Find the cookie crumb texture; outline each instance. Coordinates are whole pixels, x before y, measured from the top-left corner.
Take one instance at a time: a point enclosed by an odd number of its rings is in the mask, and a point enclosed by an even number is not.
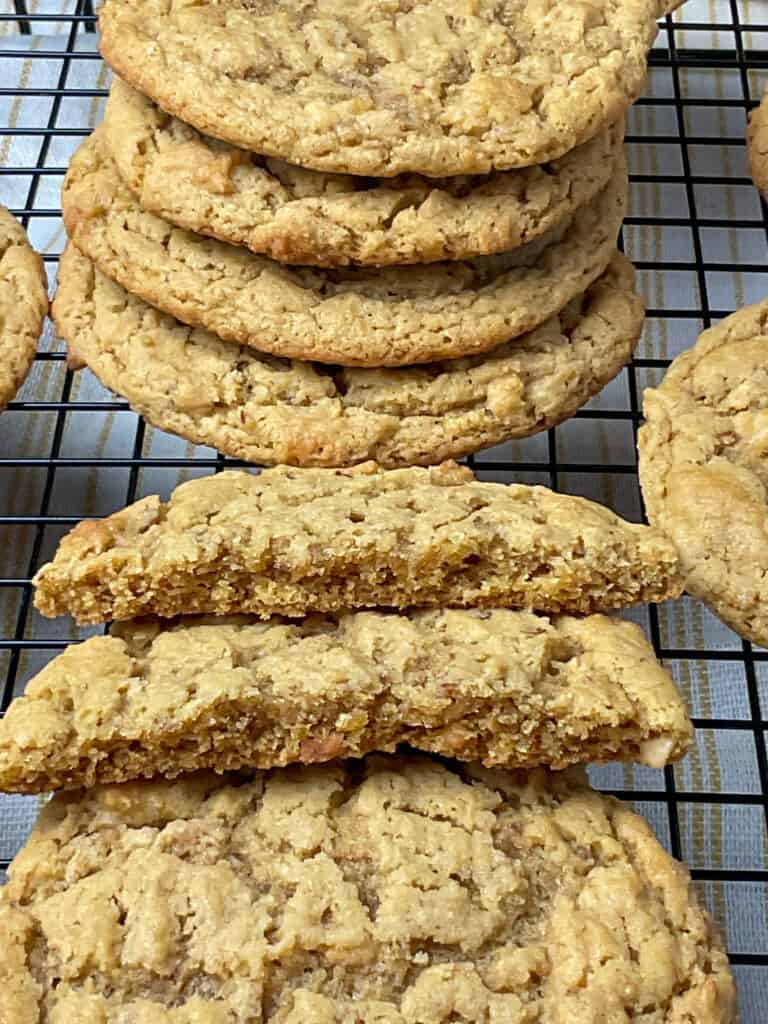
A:
[[[255,475],[233,470],[178,486],[167,505],[152,495],[105,519],[82,522],[61,541],[56,557],[36,575],[36,607],[47,616],[70,613],[82,624],[151,614],[170,617],[180,614],[250,612],[265,618],[277,613],[297,617],[312,611],[330,612],[365,607],[451,606],[499,606],[551,611],[596,611],[677,596],[683,587],[674,546],[657,530],[626,522],[602,505],[542,488],[477,482],[469,470],[454,463],[384,472],[371,462],[347,471],[276,468]]]
[[[37,792],[159,775],[170,777],[201,768],[269,768],[294,762],[312,763],[396,748],[399,743],[445,755],[510,768],[544,765],[559,768],[582,761],[640,760],[658,767],[682,756],[691,742],[691,726],[676,688],[637,625],[603,616],[546,618],[519,611],[438,610],[402,615],[366,612],[331,618],[312,617],[301,622],[185,618],[166,628],[155,620],[123,624],[114,636],[93,638],[72,647],[49,663],[0,720],[0,790]]]
[[[751,641],[768,647],[768,300],[738,311],[701,335],[692,349],[675,358],[660,386],[644,393],[645,424],[638,433],[640,478],[650,520],[675,541],[687,577],[686,588],[709,605],[729,626]]]
[[[648,51],[657,32],[658,0],[604,0],[599,4],[576,4],[568,0],[367,0],[352,4],[345,0],[277,0],[209,0],[193,3],[164,0],[107,0],[100,12],[101,52],[119,75],[169,112],[202,131],[248,149],[318,170],[387,177],[409,171],[437,177],[540,164],[567,152],[619,118],[640,93],[646,77]]]
[[[509,440],[533,434],[565,420],[615,376],[628,361],[641,332],[644,306],[635,289],[634,268],[617,252],[606,271],[588,290],[535,330],[484,355],[410,367],[374,369],[285,360],[228,343],[203,330],[190,328],[159,312],[103,275],[70,244],[60,260],[53,314],[59,336],[67,340],[74,367],[88,366],[104,385],[128,399],[132,407],[154,425],[237,458],[263,465],[285,464],[306,467],[345,467],[372,459],[387,467],[433,464]]]
[[[6,1024],[253,1024],[450,1024],[640,1022],[644,1024],[727,1024],[733,1020],[733,984],[725,955],[690,887],[688,872],[665,853],[645,822],[618,801],[595,794],[576,775],[519,777],[498,771],[448,767],[425,759],[376,756],[365,761],[244,776],[195,775],[179,781],[124,784],[54,798],[12,866],[0,900],[0,1018]]]
[[[555,226],[607,185],[623,136],[623,122],[605,130],[556,161],[508,172],[437,179],[410,174],[389,179],[323,174],[243,150],[202,135],[187,124],[162,112],[153,102],[114,77],[104,116],[104,139],[123,179],[137,196],[143,208],[179,226],[260,252],[282,263],[324,266],[356,264],[385,265],[453,260],[513,250]]]
[[[463,261],[404,267],[319,269],[310,267],[287,267],[252,252],[183,230],[145,211],[121,178],[104,145],[103,131],[99,129],[82,144],[70,163],[62,192],[62,214],[71,241],[106,275],[147,302],[186,323],[210,330],[221,338],[280,356],[349,365],[390,366],[481,353],[536,327],[586,288],[604,271],[614,253],[627,202],[628,182],[625,158],[621,152],[607,186],[563,223],[514,252]]]
[[[37,344],[48,309],[47,282],[42,257],[33,250],[23,228],[8,210],[0,205],[0,411],[12,400],[29,372],[35,357]]]

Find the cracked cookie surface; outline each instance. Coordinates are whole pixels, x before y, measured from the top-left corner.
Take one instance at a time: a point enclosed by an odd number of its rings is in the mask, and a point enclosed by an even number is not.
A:
[[[406,614],[367,612],[292,621],[185,617],[167,626],[155,619],[115,625],[112,636],[93,637],[57,656],[32,680],[0,721],[0,791],[38,792],[158,776],[172,777],[198,769],[270,768],[295,762],[312,763],[394,749],[400,744],[490,766],[563,768],[582,761],[637,760],[658,768],[681,757],[690,745],[692,732],[684,702],[637,625],[599,615],[551,618],[502,609],[425,611]]]
[[[432,762],[425,757],[389,758],[379,754],[366,760],[225,776],[202,773],[171,782],[130,783],[55,796],[11,868],[0,898],[0,1014],[5,1024],[116,1024],[128,1020],[150,1024],[435,1024],[492,1024],[499,1021],[593,1024],[598,1019],[655,1024],[732,1024],[735,994],[729,964],[707,915],[697,903],[687,870],[664,851],[646,823],[623,803],[590,790],[580,772],[520,774]]]
[[[768,87],[759,105],[750,113],[747,137],[747,149],[751,176],[757,188],[768,199]]]
[[[645,424],[638,433],[640,479],[650,521],[669,535],[679,549],[688,591],[705,601],[731,628],[754,642],[768,647],[768,300],[738,311],[701,335],[695,345],[674,360],[660,386],[644,393]]]
[[[106,386],[126,398],[148,421],[196,443],[214,446],[227,455],[260,464],[341,467],[372,459],[387,467],[436,463],[514,438],[528,436],[565,420],[616,375],[630,358],[642,327],[644,305],[634,289],[634,270],[618,252],[604,274],[584,293],[534,331],[481,356],[382,370],[285,360],[228,343],[203,330],[191,328],[159,312],[98,272],[90,261],[70,245],[60,260],[53,314],[58,334],[68,342],[71,366],[87,365]]]
[[[0,205],[0,411],[12,400],[31,368],[48,306],[47,283],[42,259],[32,248],[23,228],[8,210]]]
[[[683,587],[674,546],[659,531],[625,521],[598,503],[536,487],[478,482],[467,468],[450,462],[431,469],[414,468],[385,471],[368,462],[350,470],[274,468],[258,474],[230,471],[181,484],[165,504],[156,496],[147,497],[105,519],[80,522],[61,542],[54,558],[36,576],[35,606],[46,616],[69,613],[82,623],[155,615],[252,613],[264,618],[280,613],[294,618],[314,611],[331,612],[367,607],[517,607],[548,612],[591,612],[677,596]]]
[[[623,136],[623,124],[612,127],[552,163],[488,175],[435,179],[406,174],[394,179],[374,179],[315,172],[239,149],[198,133],[194,128],[164,112],[149,99],[115,77],[105,111],[103,137],[121,175],[145,209],[184,228],[248,248],[283,263],[325,266],[356,264],[386,265],[454,260],[513,250],[552,228],[590,200],[607,185]]]
[[[193,4],[163,0],[107,0],[100,10],[101,52],[120,76],[171,113],[202,131],[251,150],[319,170],[386,177],[411,172],[440,177],[540,164],[564,154],[618,120],[639,94],[646,78],[648,54],[663,6],[656,0],[604,0],[599,4],[575,4],[567,0],[402,0],[392,2],[332,0],[266,2],[250,0],[209,0]]]
[[[611,261],[627,200],[627,171],[622,152],[607,186],[561,225],[511,253],[421,266],[329,269],[287,267],[244,249],[180,229],[142,209],[105,150],[100,129],[78,149],[70,164],[62,194],[63,217],[71,240],[103,273],[149,303],[188,324],[206,328],[223,339],[283,357],[377,367],[408,364],[479,354],[532,330],[589,287]]]

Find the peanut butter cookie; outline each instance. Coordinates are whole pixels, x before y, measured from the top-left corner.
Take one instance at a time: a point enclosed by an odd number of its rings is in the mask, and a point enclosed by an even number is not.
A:
[[[169,115],[119,79],[114,79],[105,112],[104,139],[121,175],[146,210],[184,228],[248,248],[283,263],[325,266],[356,264],[387,265],[455,260],[512,250],[536,238],[571,215],[607,185],[623,138],[623,124],[611,127],[552,163],[485,175],[434,179],[411,175],[379,180],[311,171],[239,149],[198,133],[193,127]]]
[[[597,5],[566,0],[370,0],[307,0],[297,5],[295,0],[204,0],[194,3],[163,0],[107,0],[100,11],[101,53],[121,77],[168,111],[200,130],[250,150],[323,171],[385,177],[411,172],[437,177],[481,173],[543,163],[561,156],[619,119],[641,92],[646,76],[648,55],[664,5],[655,0],[603,0]]]
[[[418,366],[383,369],[340,367],[281,359],[228,343],[203,330],[190,328],[159,312],[98,272],[90,261],[70,245],[61,259],[53,313],[58,333],[68,341],[72,365],[87,365],[105,385],[124,397],[150,422],[196,443],[214,446],[227,455],[261,464],[342,467],[373,459],[388,467],[438,463],[516,437],[525,437],[565,420],[620,371],[630,358],[642,327],[643,303],[634,291],[634,269],[618,252],[606,271],[587,291],[534,331],[483,355]]]
[[[262,618],[373,607],[514,607],[551,612],[591,612],[677,596],[683,588],[674,547],[658,530],[625,521],[600,504],[540,487],[478,482],[469,469],[450,462],[431,469],[382,470],[370,462],[350,470],[275,468],[257,475],[232,470],[177,486],[168,504],[151,495],[102,520],[80,522],[61,542],[54,559],[37,573],[35,605],[46,616],[70,613],[81,623],[154,615],[253,613]]]
[[[98,131],[84,143],[71,162],[62,194],[63,218],[72,241],[106,275],[146,301],[190,325],[204,327],[224,339],[279,356],[349,365],[382,367],[479,354],[533,329],[586,289],[602,273],[613,256],[627,198],[627,169],[622,154],[607,187],[563,224],[511,253],[422,266],[335,269],[289,268],[246,250],[180,229],[144,210],[120,177]]]
[[[679,550],[689,592],[705,601],[731,628],[754,642],[768,647],[768,301],[741,309],[701,335],[693,348],[674,359],[660,387],[645,391],[644,410],[646,421],[639,434],[640,478],[650,521],[670,536]]]
[[[699,907],[687,870],[665,852],[647,824],[624,803],[590,790],[580,772],[521,774],[379,754],[363,761],[231,775],[200,773],[177,780],[128,783],[57,795],[45,808],[34,832],[11,866],[0,900],[0,1018],[6,1024],[254,1024],[410,1024],[641,1021],[645,1024],[732,1024],[735,999],[729,963],[707,914]]]

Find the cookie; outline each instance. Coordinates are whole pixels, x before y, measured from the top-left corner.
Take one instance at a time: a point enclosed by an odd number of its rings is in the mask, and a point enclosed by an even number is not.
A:
[[[751,176],[756,186],[763,195],[768,197],[768,86],[759,106],[752,110],[749,119],[747,137],[747,149]]]
[[[634,268],[618,252],[604,274],[582,295],[536,330],[484,355],[419,366],[387,369],[345,368],[280,359],[227,343],[200,329],[190,328],[155,310],[95,270],[92,263],[70,246],[61,258],[53,316],[78,366],[88,365],[105,385],[123,396],[151,423],[199,444],[210,445],[231,456],[262,464],[339,467],[373,459],[388,467],[435,463],[516,437],[528,436],[565,420],[615,376],[629,360],[643,323],[643,303],[634,290]]]
[[[689,592],[705,601],[728,625],[749,640],[768,647],[768,382],[768,300],[735,313],[701,335],[693,348],[674,359],[660,387],[645,391],[644,410],[646,422],[639,433],[640,477],[649,520],[669,535],[679,550]]]
[[[108,0],[100,9],[101,52],[118,74],[164,109],[202,131],[250,150],[323,171],[386,177],[412,172],[434,177],[474,174],[545,163],[564,154],[618,120],[643,89],[650,46],[657,33],[658,0],[611,0],[588,6],[557,0],[544,4],[522,0],[396,0],[386,3],[302,2],[253,3],[247,0],[171,5],[160,0]]]
[[[8,210],[0,205],[0,411],[12,400],[30,370],[36,354],[37,344],[48,309],[47,282],[42,258],[31,248],[25,231]]]
[[[36,607],[47,616],[71,613],[81,624],[153,615],[253,613],[262,618],[373,607],[517,607],[548,612],[592,612],[679,595],[682,585],[675,548],[658,530],[625,521],[600,504],[540,487],[477,482],[469,469],[450,462],[434,468],[382,471],[373,462],[348,470],[276,468],[258,474],[232,470],[177,486],[168,504],[151,495],[106,518],[81,522],[61,541],[54,559],[36,575]]]
[[[379,180],[311,171],[239,149],[200,134],[194,128],[171,116],[120,80],[114,78],[105,114],[103,139],[121,175],[145,209],[184,228],[248,248],[283,263],[325,266],[356,264],[386,265],[455,260],[516,249],[560,223],[607,185],[623,136],[623,123],[606,130],[553,163],[481,176],[432,179],[411,175]]]
[[[689,873],[666,853],[647,824],[625,804],[589,789],[580,771],[523,774],[379,754],[364,760],[236,775],[195,774],[181,779],[106,786],[54,797],[11,867],[0,900],[0,1018],[7,1024],[134,1021],[155,1024],[374,1024],[641,1021],[651,1024],[733,1024],[736,998],[728,961],[707,913],[699,907]]]
[[[182,230],[145,211],[121,179],[98,134],[86,140],[70,164],[62,196],[63,215],[70,237],[104,274],[153,305],[191,325],[205,327],[223,339],[245,344],[273,355],[347,365],[389,366],[479,354],[535,328],[583,291],[603,272],[613,254],[627,199],[627,170],[622,154],[608,186],[560,226],[512,253],[426,266],[333,269],[289,268],[243,249]]]
[[[522,611],[424,610],[405,615],[361,612],[334,618],[313,617],[299,622],[184,618],[170,627],[153,620],[124,624],[113,637],[98,636],[71,647],[48,664],[0,719],[0,790],[18,792],[40,792],[162,775],[170,778],[197,769],[269,768],[295,762],[311,763],[393,749],[402,744],[443,755],[508,768],[546,766],[561,768],[583,761],[639,760],[658,768],[684,755],[693,735],[682,699],[637,625],[603,616],[545,618]]]

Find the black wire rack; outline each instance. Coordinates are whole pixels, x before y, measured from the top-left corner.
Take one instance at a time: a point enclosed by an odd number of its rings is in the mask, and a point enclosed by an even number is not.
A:
[[[498,447],[468,460],[482,479],[537,481],[605,501],[633,519],[641,515],[634,446],[644,386],[658,381],[673,355],[693,343],[698,332],[742,304],[768,295],[768,212],[747,177],[744,136],[746,114],[757,102],[768,74],[768,3],[757,0],[694,0],[663,21],[652,57],[648,91],[630,114],[627,139],[633,199],[623,234],[624,247],[636,264],[647,301],[647,329],[636,358],[615,382],[568,423],[530,440]],[[767,746],[768,653],[740,640],[687,597],[675,607],[640,609],[636,614],[687,695],[694,714],[698,744],[684,764],[661,771],[615,766],[595,770],[592,780],[603,789],[634,801],[675,857],[689,861],[697,888],[724,930],[740,990],[742,1021],[752,1024],[768,1020],[768,762]],[[86,632],[40,619],[32,606],[31,578],[67,529],[86,516],[105,514],[147,493],[168,492],[179,479],[240,464],[154,431],[110,393],[66,369],[62,347],[50,333],[44,336],[33,376],[0,420],[0,712],[49,657]],[[97,51],[93,10],[86,0],[38,3],[15,0],[0,17],[0,197],[20,219],[44,254],[52,283],[62,242],[58,191],[70,155],[98,118],[108,82]],[[37,807],[33,798],[0,798],[0,867],[5,867],[23,840]]]

